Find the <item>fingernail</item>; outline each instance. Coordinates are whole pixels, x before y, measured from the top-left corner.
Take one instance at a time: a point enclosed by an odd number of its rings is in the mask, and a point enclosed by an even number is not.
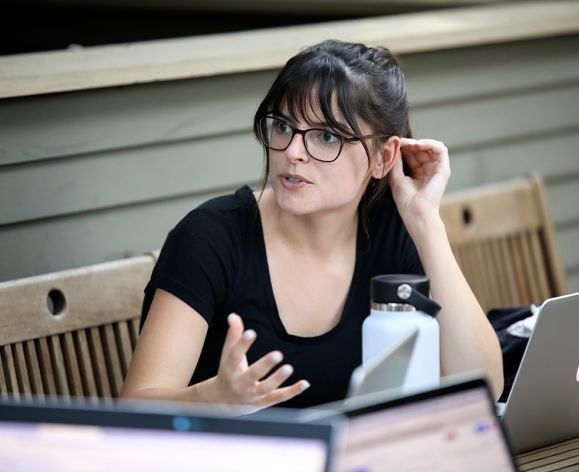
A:
[[[247,340],[247,341],[255,339],[256,335],[255,331],[251,330],[246,330],[243,334],[243,339]]]
[[[285,376],[289,376],[293,372],[293,368],[289,365],[285,364],[281,369],[281,373]]]
[[[283,358],[282,354],[279,352],[275,352],[271,354],[270,358],[272,362],[279,363]]]
[[[311,386],[309,382],[305,381],[303,382],[302,382],[301,386],[301,390],[302,392],[309,388]]]
[[[233,317],[234,319],[235,314],[233,313],[232,313],[228,315],[227,319],[229,324],[231,324]]]

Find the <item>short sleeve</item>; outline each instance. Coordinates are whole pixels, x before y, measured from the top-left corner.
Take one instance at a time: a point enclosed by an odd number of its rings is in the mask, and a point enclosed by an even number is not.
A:
[[[203,209],[196,209],[189,213],[168,235],[161,252],[150,281],[145,290],[141,327],[149,310],[156,289],[160,288],[176,296],[195,310],[209,323],[224,302],[230,283],[229,278],[233,272],[231,231],[223,214]]]

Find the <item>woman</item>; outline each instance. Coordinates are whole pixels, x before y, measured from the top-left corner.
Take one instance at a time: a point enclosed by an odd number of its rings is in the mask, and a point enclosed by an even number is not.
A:
[[[432,297],[440,303],[441,369],[445,375],[481,368],[487,374],[498,397],[502,389],[502,361],[498,340],[454,259],[438,209],[450,173],[447,149],[440,141],[411,138],[404,78],[396,59],[388,50],[326,40],[301,52],[287,62],[255,114],[254,129],[267,154],[263,189],[253,192],[246,186],[230,196],[213,199],[188,214],[169,234],[147,289],[143,310],[143,327],[123,390],[124,397],[242,405],[255,409],[276,405],[303,407],[344,398],[352,369],[361,363],[361,324],[368,313],[370,277],[381,273],[424,273],[430,278]]]

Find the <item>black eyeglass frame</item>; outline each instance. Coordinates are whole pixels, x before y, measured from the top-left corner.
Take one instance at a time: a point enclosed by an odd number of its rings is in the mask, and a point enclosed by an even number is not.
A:
[[[285,151],[291,144],[296,134],[301,134],[305,150],[311,158],[319,162],[330,163],[336,161],[340,155],[345,143],[349,143],[366,139],[372,139],[390,137],[395,135],[393,134],[379,134],[361,135],[345,136],[335,132],[322,128],[310,128],[303,130],[296,127],[285,119],[275,115],[269,114],[260,118],[258,124],[260,142],[264,146],[269,149],[277,151]],[[306,139],[305,138],[306,133],[312,131],[321,131],[328,132],[340,139],[340,148],[335,158],[331,160],[322,160],[312,155],[308,148]],[[263,130],[268,128],[264,123],[267,118],[275,119],[284,123],[292,130],[292,135],[287,145],[283,148],[275,148],[267,144],[263,135]]]

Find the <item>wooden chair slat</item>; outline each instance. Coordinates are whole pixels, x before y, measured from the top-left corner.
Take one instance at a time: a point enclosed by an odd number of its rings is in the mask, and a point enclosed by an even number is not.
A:
[[[119,396],[122,386],[123,378],[121,364],[118,347],[116,345],[116,339],[113,326],[109,324],[100,328],[103,341],[103,347],[105,355],[106,364],[110,379],[112,392],[114,397]]]
[[[52,364],[51,350],[49,346],[48,339],[45,337],[35,340],[35,344],[37,349],[39,365],[40,365],[42,381],[45,393],[52,396],[58,394],[58,389],[56,383],[56,376]]]
[[[21,390],[18,382],[12,349],[12,345],[8,345],[0,347],[0,354],[4,368],[4,372],[6,383],[8,387],[8,391],[13,398],[19,399],[21,394]]]
[[[524,304],[524,299],[518,285],[517,279],[518,275],[517,269],[514,260],[514,255],[511,250],[510,242],[508,236],[499,240],[499,248],[505,275],[506,275],[507,292],[506,296],[508,301],[513,303],[514,306],[519,306]]]
[[[129,321],[129,330],[131,339],[131,343],[133,350],[133,352],[136,346],[139,334],[139,329],[140,319],[138,318],[134,318],[130,320]]]
[[[15,363],[16,373],[21,392],[25,398],[31,398],[32,390],[30,379],[28,373],[28,369],[26,364],[26,360],[22,343],[17,343],[13,345],[14,365]]]
[[[39,362],[39,356],[37,352],[34,340],[29,340],[24,343],[24,354],[26,361],[31,386],[33,395],[34,393],[37,399],[41,399],[45,393],[42,380],[41,369]]]
[[[95,381],[100,397],[112,397],[113,395],[109,378],[103,345],[99,328],[92,328],[88,330],[87,336],[89,344],[89,349],[91,354],[92,364],[95,375]]]
[[[76,348],[72,333],[66,333],[60,336],[63,347],[63,354],[65,362],[67,375],[72,396],[84,396],[84,391],[79,365],[79,361],[76,354]]]
[[[531,293],[529,289],[529,285],[527,282],[527,275],[525,272],[520,238],[515,236],[509,236],[509,251],[512,257],[513,266],[515,274],[514,279],[517,289],[517,291],[520,295],[521,305],[524,304],[531,299]]]
[[[539,241],[539,236],[537,232],[531,232],[530,237],[531,251],[533,258],[535,274],[540,292],[540,299],[543,300],[549,298],[549,294],[552,293],[552,289],[549,285],[546,274],[546,269],[543,257],[542,259],[543,250]]]
[[[69,398],[71,394],[70,388],[66,371],[66,368],[63,351],[60,338],[57,334],[48,338],[48,344],[50,353],[50,357],[56,385],[56,394],[62,396],[65,398]]]
[[[92,363],[91,355],[87,335],[85,330],[80,330],[74,333],[74,339],[77,352],[77,357],[80,369],[80,374],[82,378],[82,382],[84,389],[84,395],[95,398],[98,397],[98,391],[96,385],[96,379]]]
[[[494,260],[492,242],[486,242],[481,247],[483,254],[483,272],[490,284],[490,300],[496,301],[497,306],[504,306],[504,303],[500,287],[500,283],[498,279],[498,271],[494,271]]]
[[[526,231],[521,240],[523,253],[523,257],[527,283],[530,289],[532,300],[530,303],[535,303],[541,301],[541,292],[535,272],[535,265],[533,260],[533,256],[531,248],[531,240],[530,231]]]
[[[508,304],[508,294],[506,286],[506,280],[503,263],[498,245],[498,241],[493,241],[489,243],[491,268],[493,266],[494,277],[496,281],[497,299],[500,300],[501,305],[504,306]]]
[[[9,387],[6,378],[4,374],[4,369],[3,364],[4,363],[0,364],[0,399],[7,399],[9,396]],[[1,350],[3,348],[0,348],[0,352]]]
[[[131,361],[133,349],[130,336],[128,322],[119,322],[114,325],[120,361],[122,377],[123,382],[127,374]]]

